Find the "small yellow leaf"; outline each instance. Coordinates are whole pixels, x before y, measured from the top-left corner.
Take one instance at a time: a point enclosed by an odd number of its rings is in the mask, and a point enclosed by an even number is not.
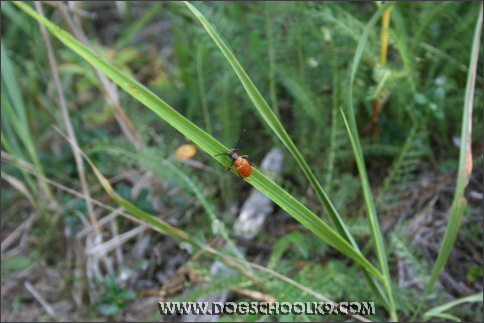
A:
[[[193,144],[187,144],[180,146],[176,151],[176,157],[180,159],[185,159],[193,157],[196,153],[197,149],[196,148]]]

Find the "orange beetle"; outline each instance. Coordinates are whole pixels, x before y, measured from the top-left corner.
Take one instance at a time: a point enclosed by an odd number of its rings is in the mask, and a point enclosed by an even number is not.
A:
[[[237,155],[238,149],[237,150],[238,146],[239,145],[244,133],[245,133],[245,128],[235,148],[230,150],[229,152],[225,153],[214,155],[214,157],[222,155],[228,155],[232,160],[232,162],[228,168],[228,172],[232,168],[230,167],[235,166],[238,173],[241,178],[245,178],[250,176],[252,171],[252,166],[256,165],[250,162],[245,159],[249,156],[245,155],[239,156]]]

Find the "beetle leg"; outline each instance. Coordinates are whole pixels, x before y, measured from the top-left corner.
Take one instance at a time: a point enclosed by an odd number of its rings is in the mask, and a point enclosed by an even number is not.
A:
[[[255,164],[251,162],[249,162],[250,165],[255,166]]]
[[[223,167],[227,168],[228,171],[230,171],[230,170],[233,165],[228,166],[222,165]]]

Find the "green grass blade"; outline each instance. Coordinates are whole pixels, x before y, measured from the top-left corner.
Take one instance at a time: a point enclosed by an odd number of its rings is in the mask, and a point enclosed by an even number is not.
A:
[[[367,278],[373,291],[379,298],[385,306],[386,309],[390,312],[393,317],[391,318],[395,321],[397,320],[396,317],[395,308],[392,297],[391,293],[390,284],[390,278],[387,265],[387,276],[385,276],[385,291],[383,291],[380,285],[375,281],[368,277]],[[364,167],[363,161],[362,157],[358,156],[357,151],[357,143],[353,135],[347,120],[343,111],[341,110],[344,122],[346,126],[350,139],[351,145],[353,149],[358,166],[359,167]],[[381,243],[383,244],[380,231],[378,226],[378,232],[380,235]],[[365,195],[365,204],[369,203],[368,202]],[[385,260],[387,255],[383,254]],[[363,191],[365,186],[362,183]],[[374,241],[378,241],[378,239],[374,239]],[[384,247],[382,245],[381,248],[383,250]],[[369,202],[373,204],[373,201]]]
[[[15,133],[14,124],[15,120],[11,120],[9,116],[15,114],[9,110],[13,110],[13,109],[8,99],[7,101],[6,96],[1,96],[1,114],[2,136],[2,144],[4,144],[8,152],[16,158],[26,159],[26,156],[22,148],[18,138]],[[1,90],[3,91],[3,82]]]
[[[351,72],[349,88],[349,123],[346,119],[345,115],[343,114],[350,138],[361,181],[367,214],[370,224],[372,236],[375,242],[376,254],[380,265],[380,269],[383,273],[385,277],[384,284],[389,303],[387,308],[393,320],[397,320],[396,310],[390,283],[391,279],[388,267],[388,262],[385,251],[383,239],[379,225],[375,206],[367,173],[358,133],[354,109],[353,96],[353,88],[357,70],[370,34],[373,29],[373,27],[386,9],[394,4],[387,2],[375,13],[365,27],[364,31],[359,40],[357,46],[354,56]]]
[[[28,27],[29,26],[24,23],[22,15],[17,12],[12,5],[7,1],[1,1],[0,3],[1,9],[1,13],[7,17],[11,20],[9,28],[13,28],[14,32],[17,28],[23,29],[21,30],[27,34],[29,33]],[[10,32],[12,32],[12,30],[8,31],[8,32],[5,29],[3,34],[2,32],[2,38],[7,37],[9,31]],[[3,48],[3,43],[2,46]]]
[[[463,303],[474,302],[483,302],[484,300],[484,295],[481,291],[481,293],[477,293],[466,297],[460,298],[442,305],[436,307],[431,309],[424,313],[423,318],[426,322],[429,319],[433,317],[438,317],[445,314],[443,312],[451,308]],[[459,321],[461,320],[456,320]]]
[[[275,63],[274,36],[272,22],[272,18],[270,15],[272,8],[273,3],[267,1],[264,6],[264,12],[265,26],[267,35],[268,47],[268,52],[269,84],[270,97],[272,108],[277,116],[279,116],[279,112],[278,103],[276,92],[276,74]]]
[[[175,239],[195,244],[189,233],[177,228],[162,220],[140,209],[130,202],[119,195],[110,184],[109,180],[105,178],[95,165],[87,156],[85,153],[79,150],[79,151],[84,158],[90,165],[96,177],[109,196],[118,204],[123,207],[132,214],[146,223],[164,232]],[[75,146],[77,150],[77,146]]]
[[[291,153],[303,171],[306,177],[313,187],[325,209],[328,213],[338,233],[342,236],[356,248],[358,248],[354,240],[337,211],[330,200],[299,151],[289,136],[281,123],[273,111],[262,96],[228,47],[204,16],[191,4],[185,1],[185,3],[201,23],[228,60],[244,87],[257,110],[265,121],[270,127]]]
[[[125,74],[75,39],[74,37],[51,22],[46,18],[38,14],[24,2],[17,1],[13,3],[26,13],[41,23],[45,25],[48,30],[65,45],[101,71],[133,97],[150,109],[208,153],[212,155],[229,150],[208,134],[184,117],[142,85]],[[362,254],[318,217],[288,193],[254,168],[252,175],[245,180],[265,194],[273,201],[321,239],[359,264],[366,270],[378,279],[383,280],[383,275]],[[111,193],[117,202],[129,209],[130,205],[119,199],[115,194]],[[219,163],[226,163],[226,159],[218,156]],[[142,220],[153,221],[147,215]]]
[[[141,31],[143,27],[149,23],[155,16],[158,13],[164,2],[160,1],[154,3],[147,11],[143,16],[136,20],[136,21],[130,28],[126,28],[126,33],[122,34],[116,43],[116,48],[123,48],[135,37],[137,33]]]
[[[449,219],[443,239],[442,244],[432,271],[431,277],[428,282],[421,301],[417,310],[414,314],[414,318],[418,315],[426,299],[448,259],[458,233],[467,202],[464,196],[464,190],[468,183],[470,175],[472,171],[472,163],[471,140],[472,126],[471,122],[472,118],[473,102],[477,69],[477,64],[479,56],[480,40],[483,18],[483,6],[481,4],[474,34],[469,66],[463,110],[459,163],[456,187],[450,213]]]
[[[40,175],[44,175],[44,169],[38,157],[35,146],[34,139],[30,130],[31,128],[28,121],[28,113],[21,95],[16,75],[16,71],[6,52],[2,40],[0,49],[1,61],[2,99],[2,108],[5,108],[6,115],[2,113],[2,117],[7,117],[2,119],[2,123],[5,127],[8,138],[6,138],[12,149],[11,153],[16,153],[15,157],[21,159],[30,158]],[[53,196],[48,185],[41,179],[38,184],[41,189],[44,193],[49,201],[53,201]],[[25,173],[25,179],[29,181],[28,177]]]
[[[201,41],[197,45],[197,53],[196,58],[197,72],[198,84],[200,96],[200,103],[202,107],[203,115],[206,129],[210,134],[212,131],[211,120],[208,107],[208,102],[206,97],[205,82],[204,80],[205,76],[203,71],[204,47]]]

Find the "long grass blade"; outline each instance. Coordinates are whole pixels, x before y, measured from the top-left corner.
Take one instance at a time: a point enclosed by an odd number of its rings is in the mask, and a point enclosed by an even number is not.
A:
[[[348,121],[343,113],[350,138],[361,181],[367,214],[369,221],[373,240],[375,241],[376,253],[381,270],[385,277],[384,281],[386,296],[389,302],[387,308],[393,320],[397,320],[395,305],[391,288],[391,279],[388,267],[388,261],[386,255],[383,239],[379,225],[374,202],[372,195],[360,142],[356,123],[356,119],[354,110],[353,95],[354,82],[356,75],[369,35],[377,21],[388,8],[394,4],[386,2],[372,17],[366,26],[358,42],[353,61],[350,78],[349,91]]]
[[[472,154],[471,150],[472,118],[473,102],[477,69],[477,64],[479,56],[480,41],[483,19],[483,5],[481,4],[474,34],[469,66],[463,110],[462,123],[460,153],[456,187],[449,217],[442,244],[432,271],[431,277],[427,284],[418,308],[414,314],[413,319],[418,315],[427,297],[437,280],[439,275],[448,259],[459,230],[463,214],[466,208],[467,202],[464,196],[464,190],[468,183],[472,170]]]

